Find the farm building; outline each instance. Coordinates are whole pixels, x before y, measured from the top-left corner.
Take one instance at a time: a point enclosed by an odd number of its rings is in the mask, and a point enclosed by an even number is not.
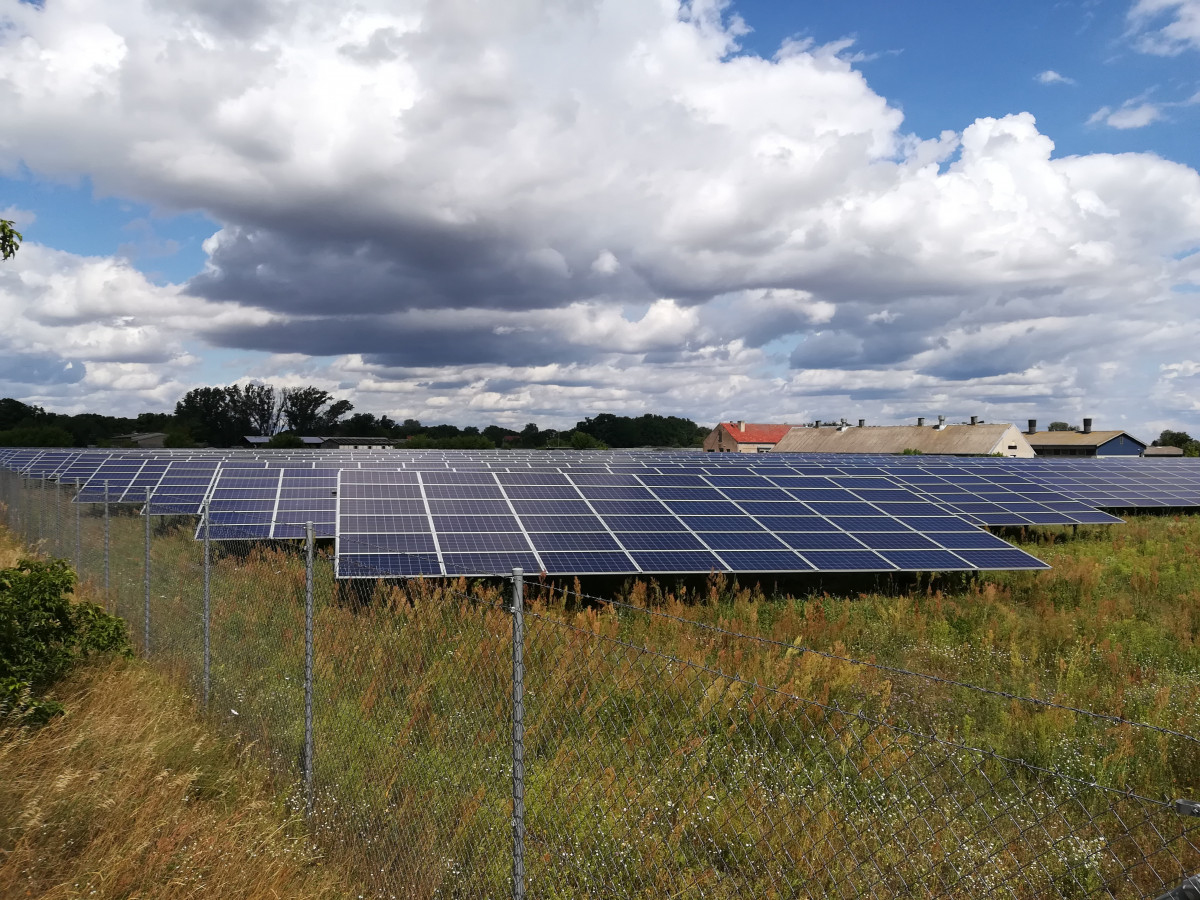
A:
[[[945,424],[944,417],[939,417],[939,423],[925,427],[923,418],[914,426],[820,426],[795,427],[775,445],[773,452],[879,454],[900,454],[907,450],[928,454],[966,456],[1001,454],[1008,457],[1031,458],[1036,454],[1019,430],[1013,424]]]
[[[1143,457],[1162,458],[1181,458],[1185,455],[1182,448],[1171,446],[1148,446],[1143,452]]]
[[[743,422],[722,422],[706,437],[702,446],[706,452],[731,452],[752,453],[769,452],[794,426],[787,424],[759,424]]]
[[[122,447],[152,448],[164,448],[164,442],[168,435],[161,432],[151,433],[133,433],[113,436],[109,441],[113,446]]]
[[[1077,431],[1036,431],[1036,420],[1029,420],[1029,428],[1025,436],[1037,456],[1082,456],[1089,457],[1112,456],[1142,456],[1148,445],[1122,430],[1092,431],[1092,419],[1084,418],[1082,429]]]

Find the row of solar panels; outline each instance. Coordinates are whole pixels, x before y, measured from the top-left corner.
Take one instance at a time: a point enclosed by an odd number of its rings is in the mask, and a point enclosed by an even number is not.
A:
[[[276,508],[288,512],[303,508],[316,513],[314,521],[329,521],[332,511],[332,492],[313,497],[326,502],[300,507],[290,481],[323,471],[329,478],[334,469],[298,469],[287,459],[230,458],[222,460],[120,455],[103,459],[43,460],[25,467],[28,474],[35,475],[57,465],[54,476],[67,481],[81,481],[80,501],[145,502],[149,494],[151,514],[197,513],[204,500],[215,497],[228,504],[237,499],[258,501],[252,510],[261,515],[269,510],[263,491],[274,491],[273,499],[287,501]],[[887,478],[898,486],[936,502],[949,511],[982,525],[1025,525],[1109,523],[1120,521],[1090,505],[1024,478],[998,471],[981,476],[924,473],[902,476],[882,468],[855,467],[848,473],[854,476],[871,475]],[[650,473],[652,478],[664,472],[699,469],[701,474],[717,479],[709,485],[729,484],[726,477],[749,467],[742,465],[713,465],[728,458],[691,455],[689,460],[658,456],[623,457],[618,468],[612,461],[600,467],[597,460],[581,467],[578,454],[551,467],[541,460],[545,471]],[[841,475],[846,467],[759,465],[756,470],[783,479],[820,472]],[[264,473],[255,485],[257,496],[222,496],[238,478],[250,477],[254,470]],[[264,478],[266,471],[287,473]],[[779,486],[777,482],[763,482],[762,487]],[[532,471],[530,466],[519,466],[517,471]],[[419,459],[408,458],[407,463],[417,464]]]
[[[1090,489],[1122,492],[1118,506],[1200,505],[1200,469],[1192,465],[1063,460],[715,455],[686,452],[525,453],[399,452],[300,454],[220,452],[0,450],[0,465],[30,476],[79,485],[81,502],[147,502],[149,514],[196,513],[208,505],[210,538],[298,538],[311,520],[320,536],[336,538],[339,577],[494,574],[519,567],[556,574],[616,573],[866,571],[1043,568],[1045,564],[970,524],[1048,524],[1119,521],[1079,497]]]

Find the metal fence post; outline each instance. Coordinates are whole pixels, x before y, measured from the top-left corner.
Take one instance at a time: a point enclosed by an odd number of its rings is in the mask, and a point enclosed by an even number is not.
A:
[[[62,557],[65,553],[65,544],[63,538],[60,482],[55,478],[54,485],[54,495],[53,499],[54,519],[54,532],[55,556]]]
[[[151,523],[150,510],[151,488],[146,487],[146,505],[143,511],[145,521],[144,536],[144,657],[149,658],[151,650]]]
[[[211,597],[210,589],[211,569],[210,521],[208,500],[202,506],[203,542],[203,638],[202,689],[204,707],[209,707],[211,684]]]
[[[44,537],[45,525],[45,507],[46,503],[45,484],[45,479],[37,481],[38,487],[38,496],[39,500],[38,504],[37,527],[37,543],[40,549]]]
[[[82,566],[81,504],[73,500],[73,504],[75,511],[75,549],[74,553],[75,561],[75,566],[77,574],[81,574]],[[80,487],[80,482],[78,478],[75,482],[76,495],[78,495]]]
[[[313,673],[314,589],[314,527],[311,521],[305,524],[306,552],[305,643],[305,673],[304,677],[305,693],[305,743],[304,762],[305,816],[311,818],[314,807],[313,782],[314,743],[313,734]]]
[[[103,481],[104,495],[104,586],[106,607],[111,613],[110,593],[110,522],[109,499],[109,481]]]
[[[513,804],[513,881],[512,892],[513,900],[525,900],[525,846],[524,719],[523,684],[524,676],[523,648],[524,638],[523,603],[523,570],[516,567],[513,572],[512,639],[513,682],[512,687],[512,753],[513,771],[512,782]]]

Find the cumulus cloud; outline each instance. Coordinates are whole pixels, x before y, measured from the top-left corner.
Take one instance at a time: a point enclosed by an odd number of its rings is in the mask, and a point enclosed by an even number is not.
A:
[[[1063,84],[1072,85],[1076,84],[1075,79],[1063,75],[1053,70],[1046,70],[1036,75],[1036,80],[1040,83],[1045,85],[1056,84]]]
[[[1200,178],[1194,170],[1148,154],[1060,157],[1029,113],[980,119],[933,138],[905,133],[902,114],[870,88],[844,43],[789,42],[769,59],[739,52],[745,25],[716,1],[536,0],[521,4],[363,0],[270,3],[156,2],[26,4],[0,0],[1,168],[24,164],[51,175],[88,174],[100,190],[172,209],[201,209],[223,225],[206,244],[207,267],[186,285],[130,290],[133,311],[119,315],[96,267],[133,277],[121,261],[60,262],[81,284],[29,316],[29,351],[77,359],[110,390],[140,383],[132,365],[176,365],[188,337],[260,355],[237,374],[309,378],[349,394],[366,410],[468,421],[568,420],[598,411],[801,417],[845,403],[874,417],[905,416],[930,404],[1013,417],[1044,397],[1097,405],[1114,390],[1104,368],[1152,350],[1177,360],[1186,307],[1172,291],[1200,237]],[[1139,114],[1125,106],[1098,119],[1119,128]]]
[[[1135,46],[1143,52],[1163,56],[1175,56],[1187,50],[1200,49],[1200,0],[1136,0],[1128,14],[1130,28],[1135,40]]]
[[[214,304],[186,296],[179,286],[156,286],[124,260],[78,256],[26,242],[15,257],[0,266],[0,316],[6,324],[0,332],[0,388],[11,396],[51,397],[56,407],[75,405],[87,397],[81,406],[96,411],[115,408],[128,412],[138,404],[173,404],[180,377],[197,361],[184,346],[188,338],[224,323],[261,317],[262,313],[230,304]],[[112,393],[130,392],[114,401]]]

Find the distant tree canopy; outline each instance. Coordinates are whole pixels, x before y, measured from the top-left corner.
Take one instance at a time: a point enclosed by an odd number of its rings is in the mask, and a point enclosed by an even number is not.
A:
[[[354,411],[352,404],[314,386],[281,389],[268,384],[254,383],[242,385],[200,387],[189,391],[176,403],[173,413],[143,413],[132,419],[89,413],[70,415],[50,413],[12,398],[0,398],[0,446],[111,446],[118,436],[134,433],[165,432],[165,447],[240,447],[249,434],[272,438],[268,446],[299,448],[301,436],[374,437],[407,442],[407,446],[448,449],[553,448],[578,450],[645,446],[698,447],[708,431],[688,419],[650,414],[632,418],[606,413],[582,420],[572,430],[543,429],[531,422],[519,430],[497,425],[480,426],[426,425],[411,417],[399,423],[385,415]]]
[[[1052,432],[1063,432],[1076,430],[1069,423],[1061,421],[1050,422],[1048,430]]]
[[[618,448],[643,447],[688,447],[699,446],[710,429],[700,427],[695,422],[684,418],[646,414],[636,418],[604,413],[577,423],[575,430],[589,435],[608,446]]]

